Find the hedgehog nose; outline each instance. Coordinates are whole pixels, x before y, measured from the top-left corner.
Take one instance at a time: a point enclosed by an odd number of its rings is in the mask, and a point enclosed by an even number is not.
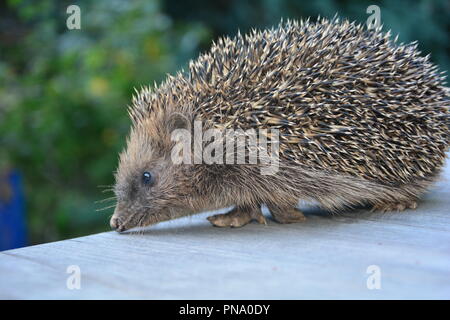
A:
[[[127,229],[123,226],[120,226],[120,220],[117,218],[112,217],[110,221],[110,225],[112,229],[120,233],[121,232],[125,231]]]
[[[114,217],[112,217],[110,221],[110,225],[113,230],[117,230],[119,227],[119,219]]]
[[[125,230],[126,229],[122,226],[120,226],[121,219],[119,217],[120,213],[116,207],[115,211],[113,215],[110,220],[110,227],[118,232],[121,232]]]

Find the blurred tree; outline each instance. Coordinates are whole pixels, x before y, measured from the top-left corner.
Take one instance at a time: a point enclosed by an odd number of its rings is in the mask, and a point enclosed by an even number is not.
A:
[[[162,79],[166,73],[177,69],[197,52],[197,43],[210,39],[207,30],[196,24],[185,25],[179,22],[175,27],[170,18],[162,13],[158,1],[78,1],[81,11],[81,30],[67,30],[66,25],[68,1],[25,1],[15,0],[3,5],[2,16],[9,17],[2,25],[1,37],[0,80],[0,95],[2,99],[0,110],[0,142],[1,148],[0,163],[13,165],[24,173],[29,212],[28,221],[33,243],[60,239],[108,229],[108,215],[94,212],[100,205],[95,205],[95,201],[105,196],[97,186],[112,183],[118,153],[122,148],[129,125],[125,106],[129,104],[133,89]]]
[[[431,59],[435,62],[444,70],[449,70],[450,64],[450,2],[446,0],[400,0],[396,1],[350,0],[329,0],[309,1],[287,0],[226,0],[210,1],[198,0],[186,1],[168,0],[164,3],[164,11],[176,21],[201,23],[211,29],[214,38],[224,35],[236,35],[238,28],[243,34],[253,28],[263,28],[277,25],[281,18],[300,19],[310,17],[314,19],[319,16],[332,17],[336,14],[341,17],[357,21],[364,24],[368,16],[366,12],[367,7],[371,5],[378,5],[381,10],[381,21],[384,31],[391,29],[393,35],[399,35],[400,42],[411,42],[417,40],[422,51],[426,54],[431,53]],[[206,50],[208,46],[201,49]]]

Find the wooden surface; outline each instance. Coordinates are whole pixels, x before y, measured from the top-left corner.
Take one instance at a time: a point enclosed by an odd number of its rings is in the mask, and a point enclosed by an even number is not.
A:
[[[0,252],[0,298],[88,299],[95,298],[216,299],[251,299],[352,298],[356,299],[427,298],[450,299],[450,168],[447,164],[443,178],[414,211],[410,210],[400,213],[371,213],[365,210],[333,216],[315,209],[306,210],[308,221],[302,224],[280,225],[272,221],[266,226],[254,224],[238,229],[221,229],[212,227],[205,219],[208,213],[165,223],[152,227],[140,234],[121,234],[109,232],[69,240]],[[67,289],[66,282],[70,274],[65,272],[70,265],[79,266],[81,273],[81,289]],[[368,290],[367,285],[367,268],[372,265],[379,267],[381,289]]]

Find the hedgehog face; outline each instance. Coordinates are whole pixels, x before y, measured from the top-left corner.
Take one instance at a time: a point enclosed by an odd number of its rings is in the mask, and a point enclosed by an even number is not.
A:
[[[163,221],[175,218],[178,214],[178,210],[175,209],[177,201],[177,186],[180,186],[175,177],[180,177],[180,168],[174,165],[169,157],[155,147],[150,140],[151,134],[141,128],[138,130],[132,130],[125,151],[121,153],[118,168],[116,175],[115,193],[117,198],[117,204],[113,215],[110,221],[111,227],[120,232],[136,227],[143,227]]]

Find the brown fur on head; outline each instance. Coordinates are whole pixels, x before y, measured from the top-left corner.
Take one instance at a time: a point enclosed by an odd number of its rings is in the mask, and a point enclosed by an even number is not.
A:
[[[143,91],[147,96],[149,91],[143,90],[133,101],[133,105],[129,110],[133,124],[125,149],[120,155],[118,168],[115,176],[116,180],[115,191],[117,202],[114,214],[110,222],[111,226],[119,232],[133,227],[150,225],[158,222],[172,219],[180,215],[180,212],[189,213],[189,209],[182,201],[189,192],[189,187],[181,183],[185,178],[186,167],[174,164],[171,160],[171,149],[174,142],[171,141],[171,132],[176,129],[188,126],[189,118],[185,115],[188,108],[177,106],[177,101],[168,99],[169,95],[163,94],[163,90],[160,90],[159,95],[152,96],[152,102],[143,98]]]

